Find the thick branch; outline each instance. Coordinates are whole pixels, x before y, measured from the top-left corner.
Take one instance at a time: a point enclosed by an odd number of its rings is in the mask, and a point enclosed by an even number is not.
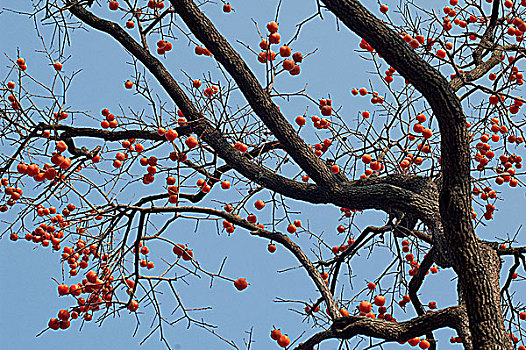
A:
[[[206,47],[213,54],[215,59],[222,64],[234,79],[254,111],[277,138],[285,149],[302,169],[317,183],[321,185],[331,185],[336,181],[336,177],[319,157],[315,156],[312,151],[283,116],[277,107],[272,101],[268,92],[264,90],[245,62],[229,43],[218,31],[213,24],[191,0],[171,0],[172,5],[192,32]]]
[[[423,335],[437,329],[448,327],[456,329],[460,320],[460,316],[465,310],[462,306],[454,306],[439,311],[423,315],[404,322],[397,323],[388,321],[360,316],[350,316],[337,319],[329,330],[316,334],[304,343],[300,344],[295,350],[311,350],[323,340],[335,338],[340,339],[348,339],[357,335],[363,335],[393,341],[405,341],[411,338]]]

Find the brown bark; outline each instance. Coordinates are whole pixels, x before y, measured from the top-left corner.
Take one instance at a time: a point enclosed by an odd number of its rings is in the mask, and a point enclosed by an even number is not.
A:
[[[462,107],[452,88],[441,74],[422,59],[394,32],[385,25],[370,12],[357,0],[321,0],[325,5],[349,28],[368,42],[382,57],[414,86],[426,98],[439,122],[441,137],[441,159],[443,183],[440,193],[440,213],[446,241],[451,253],[453,268],[459,277],[459,281],[465,288],[465,300],[473,342],[473,349],[511,349],[511,344],[506,335],[500,303],[498,271],[498,258],[495,252],[479,242],[474,232],[471,220],[471,206],[469,138]]]

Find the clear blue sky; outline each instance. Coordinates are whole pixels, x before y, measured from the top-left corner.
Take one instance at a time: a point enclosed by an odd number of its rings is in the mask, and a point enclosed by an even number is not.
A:
[[[304,300],[316,298],[315,287],[302,270],[280,273],[275,272],[298,264],[281,246],[273,256],[266,251],[267,242],[238,228],[233,236],[217,235],[214,224],[201,223],[198,232],[194,232],[194,223],[188,221],[175,225],[170,233],[191,246],[201,264],[215,272],[224,257],[228,257],[224,273],[231,277],[244,276],[252,285],[242,293],[237,292],[229,282],[218,280],[209,289],[210,279],[190,279],[191,286],[179,285],[181,296],[187,307],[214,307],[211,311],[195,313],[197,317],[219,326],[218,333],[242,346],[247,331],[253,328],[254,349],[278,348],[268,335],[273,326],[279,327],[293,339],[305,332],[312,335],[311,322],[304,322],[301,316],[288,310],[292,305],[273,302],[277,298]],[[119,318],[108,318],[101,327],[92,322],[79,329],[80,322],[73,322],[70,330],[57,332],[49,331],[35,338],[59,309],[69,307],[73,299],[57,297],[56,284],[51,277],[61,280],[60,255],[34,246],[22,240],[16,243],[9,241],[7,236],[0,241],[0,337],[3,349],[107,349],[119,347],[130,349],[158,349],[162,347],[156,334],[140,347],[139,342],[150,330],[153,308],[141,308],[140,326],[136,336],[132,338],[136,323],[135,316],[123,311]],[[354,119],[360,109],[371,108],[361,99],[350,97],[349,90],[354,87],[368,86],[372,68],[354,52],[360,40],[341,25],[338,33],[333,15],[325,14],[325,20],[316,19],[306,25],[293,48],[304,53],[318,49],[302,66],[302,73],[297,79],[285,78],[281,88],[298,91],[308,82],[308,92],[315,97],[326,97],[329,93],[336,105],[343,105],[342,113]],[[74,109],[86,111],[97,118],[102,107],[118,110],[118,106],[148,109],[143,100],[123,88],[123,82],[133,74],[130,57],[113,39],[89,29],[72,32],[72,45],[66,49],[66,56],[72,55],[64,65],[65,74],[81,70],[73,81],[66,103]],[[219,29],[248,61],[259,77],[263,77],[263,68],[237,40],[256,46],[259,40],[251,19],[256,20],[261,27],[275,16],[276,1],[233,1],[234,13],[225,15],[218,4],[205,5],[204,9]],[[43,81],[49,81],[54,72],[46,57],[36,51],[42,49],[42,43],[35,32],[33,19],[5,11],[0,16],[0,40],[3,54],[16,59],[17,51],[28,61],[29,71]],[[484,238],[491,239],[515,232],[524,221],[524,188],[507,192],[494,221],[478,231]],[[291,202],[292,208],[303,213],[296,217],[309,222],[312,232],[324,233],[329,245],[342,243],[335,230],[340,213],[339,208],[329,205],[312,206]],[[180,68],[197,77],[211,69],[216,80],[220,77],[211,60],[193,55],[184,36],[174,43],[174,51],[164,60],[177,79],[185,80]],[[229,349],[227,345],[208,332],[193,326],[187,330],[184,323],[165,329],[167,337],[174,349]],[[441,308],[456,303],[454,275],[450,270],[427,278],[422,289],[423,302],[435,300]],[[283,41],[288,41],[295,31],[295,24],[315,12],[316,1],[284,1],[280,18],[280,31]],[[368,257],[366,253],[353,260],[354,286],[359,291],[381,270],[382,250]],[[298,98],[278,103],[290,120],[304,112],[306,101]],[[378,213],[360,215],[356,223],[360,226],[381,225],[383,216]],[[29,11],[31,1],[4,1],[1,5]],[[174,300],[168,293],[161,297],[164,313],[170,314]],[[447,342],[453,330],[439,330],[437,334],[441,343]],[[0,57],[0,77],[6,76],[8,63],[6,56]],[[338,342],[324,342],[321,349],[337,349]],[[45,43],[49,43],[50,28],[41,28]],[[524,289],[516,288],[517,296],[526,302]],[[311,242],[305,237],[297,240],[309,248]],[[406,317],[400,312],[396,318],[403,320],[413,315],[411,310]],[[387,349],[401,348],[397,343],[383,347]],[[376,8],[376,2],[364,1],[367,6]],[[161,90],[154,84],[156,93],[165,98]],[[263,193],[261,198],[268,199],[270,193]],[[158,252],[170,254],[159,247]]]

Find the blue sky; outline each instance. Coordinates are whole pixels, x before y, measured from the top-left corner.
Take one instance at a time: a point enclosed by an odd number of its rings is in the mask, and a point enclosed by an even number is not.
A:
[[[224,273],[232,278],[245,277],[251,284],[247,290],[237,293],[230,282],[218,280],[209,289],[210,281],[207,277],[189,279],[190,285],[178,284],[178,290],[187,307],[214,307],[209,311],[195,312],[195,317],[220,326],[216,332],[242,346],[248,330],[253,329],[254,349],[266,349],[276,347],[268,335],[274,325],[294,339],[303,333],[312,334],[312,322],[303,322],[303,317],[287,309],[295,305],[274,302],[276,298],[306,300],[317,297],[314,286],[302,270],[296,269],[281,274],[275,271],[298,266],[293,257],[280,246],[273,256],[265,250],[268,242],[238,228],[233,236],[218,235],[213,223],[201,223],[196,233],[194,222],[187,220],[174,226],[170,233],[193,248],[199,262],[213,272],[218,268],[224,257],[228,257]],[[35,337],[58,311],[71,305],[71,299],[57,297],[56,284],[51,278],[62,279],[59,254],[33,246],[25,241],[14,243],[4,237],[0,242],[0,336],[4,349],[107,349],[121,347],[132,349],[159,349],[162,345],[157,334],[140,346],[140,341],[148,334],[152,320],[152,308],[141,308],[140,326],[136,336],[132,337],[136,324],[135,316],[123,311],[120,317],[106,319],[101,328],[93,322],[80,326],[80,322],[74,322],[69,330],[57,332],[48,331],[39,337]],[[285,90],[296,91],[308,84],[308,92],[314,97],[330,97],[339,105],[344,105],[342,112],[354,119],[360,110],[370,107],[364,99],[353,98],[348,92],[354,87],[369,86],[372,68],[353,51],[358,48],[359,38],[340,25],[339,33],[333,16],[325,13],[324,20],[316,19],[306,25],[293,49],[306,53],[318,49],[302,66],[302,73],[297,79],[285,78],[279,85]],[[64,65],[64,74],[80,71],[74,79],[66,100],[71,109],[86,111],[97,118],[104,106],[116,111],[121,105],[147,109],[144,100],[123,88],[123,84],[134,72],[130,57],[111,38],[90,29],[73,31],[71,46],[66,49],[66,56],[71,55]],[[261,26],[275,18],[276,1],[231,2],[236,12],[225,15],[218,4],[205,5],[204,9],[219,29],[239,51],[260,78],[264,77],[263,67],[237,40],[256,46],[259,41],[251,17]],[[49,81],[54,73],[46,56],[35,51],[42,49],[42,43],[35,31],[33,19],[6,11],[0,14],[0,38],[3,53],[14,59],[18,50],[28,63],[29,71],[43,81]],[[505,199],[500,205],[495,219],[478,232],[483,238],[492,239],[514,232],[523,223],[524,188],[511,191],[505,190]],[[291,206],[302,214],[296,217],[308,222],[313,232],[324,233],[329,245],[342,243],[334,228],[339,225],[340,209],[330,205],[313,206],[291,201]],[[219,76],[211,59],[194,56],[184,36],[174,43],[174,51],[163,60],[178,80],[186,79],[181,69],[195,77],[210,71]],[[183,322],[166,331],[168,340],[174,349],[229,349],[209,332],[194,326],[187,329]],[[456,303],[454,274],[447,270],[427,278],[422,291],[422,301],[436,300],[440,308]],[[280,32],[285,42],[294,34],[296,23],[315,12],[315,1],[285,1],[281,8]],[[381,271],[386,253],[379,249],[372,255],[363,254],[353,260],[353,283],[357,291],[361,289]],[[290,121],[304,112],[306,101],[297,98],[277,103]],[[373,212],[357,216],[358,227],[383,224],[383,215]],[[169,293],[160,297],[165,314],[172,312],[173,298]],[[23,10],[30,10],[30,1],[12,1],[1,4]],[[442,344],[455,334],[452,330],[440,330],[436,334]],[[0,63],[2,78],[7,74],[8,59],[3,54]],[[47,45],[49,41],[50,27],[40,27]],[[337,349],[338,342],[324,342],[322,349]],[[517,298],[525,300],[525,291],[516,287]],[[170,254],[165,247],[152,246],[160,254]],[[308,247],[311,242],[306,236],[296,240]],[[166,100],[165,94],[154,84],[155,93]],[[399,321],[414,315],[410,310],[407,315],[398,314]],[[376,10],[376,3],[365,0],[366,5]],[[228,194],[220,193],[217,197],[228,201]],[[387,349],[401,348],[398,344],[383,346]],[[265,212],[263,218],[270,221],[270,212]],[[261,198],[268,199],[271,194],[263,192]],[[114,15],[113,20],[125,22]],[[98,11],[107,16],[107,11]]]

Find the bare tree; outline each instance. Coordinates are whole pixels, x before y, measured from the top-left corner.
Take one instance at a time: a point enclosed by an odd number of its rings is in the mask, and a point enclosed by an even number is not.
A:
[[[218,5],[188,0],[99,2],[72,0],[35,1],[33,16],[55,26],[52,48],[43,50],[57,71],[53,82],[42,82],[28,69],[24,59],[16,56],[2,86],[2,140],[6,147],[0,165],[4,195],[1,211],[10,214],[3,227],[13,242],[21,238],[62,251],[62,261],[72,280],[84,269],[89,270],[81,283],[58,282],[59,294],[74,297],[75,305],[48,322],[51,329],[68,328],[71,320],[80,317],[89,322],[96,314],[100,321],[126,308],[132,312],[149,303],[157,321],[150,334],[159,331],[164,342],[163,325],[185,320],[211,330],[211,325],[188,314],[175,288],[186,276],[201,275],[232,282],[239,291],[248,287],[246,279],[230,277],[202,266],[189,248],[168,233],[182,219],[217,221],[219,231],[229,234],[241,229],[269,241],[270,253],[280,246],[291,252],[319,291],[317,301],[293,301],[318,330],[293,341],[276,329],[270,335],[283,347],[314,349],[327,339],[341,339],[343,348],[357,337],[371,337],[436,349],[435,330],[448,327],[458,332],[452,342],[462,343],[465,349],[525,349],[521,321],[526,319],[525,307],[509,291],[525,258],[518,234],[506,241],[483,241],[474,230],[492,218],[502,185],[523,186],[520,151],[524,151],[523,74],[518,65],[525,59],[526,2],[450,0],[448,7],[402,0],[395,9],[382,4],[367,9],[359,0],[319,0],[317,12],[297,25],[297,33],[286,43],[281,43],[278,3],[275,21],[255,27],[262,42],[233,44],[220,33],[204,11]],[[358,52],[375,68],[372,86],[353,89],[351,94],[370,98],[372,111],[360,111],[357,123],[344,117],[340,108],[329,98],[309,95],[308,90],[283,91],[277,83],[280,79],[301,79],[301,64],[310,54],[291,51],[303,27],[319,17],[347,28],[362,38]],[[102,110],[101,115],[69,110],[63,99],[71,78],[61,72],[63,55],[70,39],[70,32],[79,27],[108,34],[132,56],[136,75],[124,84],[146,100],[152,112]],[[293,217],[291,199],[317,205],[330,204],[341,208],[343,222],[337,229],[341,244],[332,248],[324,237]],[[184,37],[196,55],[206,55],[217,62],[218,80],[210,74],[177,82],[161,57],[169,57],[176,37]],[[437,273],[438,268],[452,268],[458,278],[458,305],[437,310],[420,302],[419,291],[428,272]],[[351,288],[343,272],[359,252],[375,253],[380,247],[387,248],[393,259],[383,261],[386,270],[361,291]],[[163,314],[155,292],[162,287],[173,292],[181,315],[172,320]],[[289,119],[275,102],[299,97],[305,101],[305,114]],[[175,255],[158,268],[148,247],[153,241],[171,247]],[[353,218],[372,208],[386,213],[381,224],[359,227]],[[418,316],[401,322],[394,318],[409,303]],[[163,101],[152,93],[151,77],[162,87],[171,101]],[[254,211],[273,210],[271,225],[262,225]],[[238,191],[225,201],[213,187],[232,188]],[[265,79],[258,79],[249,65],[265,64]],[[501,271],[501,263],[509,256],[515,259],[510,271]],[[298,235],[310,235],[310,246],[299,246]],[[252,63],[242,58],[240,48],[254,54]],[[272,195],[268,202],[256,198],[265,191]],[[114,11],[122,15],[119,23],[102,17],[114,17]],[[233,11],[231,4],[221,4],[225,13]],[[161,38],[151,48],[149,38]],[[129,192],[144,196],[130,200]],[[502,288],[498,279],[508,273]],[[222,337],[235,349],[239,345]]]

